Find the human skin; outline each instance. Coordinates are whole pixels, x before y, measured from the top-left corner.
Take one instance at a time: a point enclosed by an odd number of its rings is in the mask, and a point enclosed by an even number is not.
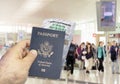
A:
[[[0,84],[24,84],[28,76],[29,70],[31,66],[37,55],[37,54],[36,50],[30,50],[29,52],[28,48],[30,45],[30,40],[25,40],[23,41],[22,41],[18,43],[12,47],[8,50],[7,51],[2,57],[0,60]]]

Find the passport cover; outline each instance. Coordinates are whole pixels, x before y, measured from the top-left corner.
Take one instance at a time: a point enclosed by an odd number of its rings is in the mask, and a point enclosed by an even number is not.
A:
[[[53,79],[59,79],[60,77],[60,75],[62,67],[62,62],[63,48],[64,44],[65,32],[61,31],[59,31],[47,29],[35,27],[33,27],[32,32],[30,47],[30,50],[33,49],[37,50],[38,54],[37,58],[36,58],[31,67],[29,72],[29,76],[38,77]]]

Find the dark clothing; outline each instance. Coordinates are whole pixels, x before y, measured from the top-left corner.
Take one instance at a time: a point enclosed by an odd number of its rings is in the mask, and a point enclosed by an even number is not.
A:
[[[104,68],[103,63],[105,55],[105,51],[104,47],[100,47],[100,45],[97,50],[97,55],[99,62],[98,70],[104,72]]]
[[[71,42],[68,52],[67,57],[70,56],[74,56],[75,55],[76,45],[72,43]]]
[[[86,59],[89,59],[93,57],[93,52],[91,48],[90,52],[87,52],[86,57]]]
[[[110,50],[111,56],[112,63],[113,62],[118,59],[117,58],[116,46],[111,46]]]
[[[98,70],[104,72],[104,68],[103,64],[104,58],[102,57],[103,58],[98,58],[99,62],[99,65]]]
[[[73,74],[74,67],[75,61],[75,54],[76,48],[75,44],[71,43],[69,48],[66,60],[66,64],[68,68],[69,66],[71,70],[71,74]]]
[[[66,63],[67,67],[70,67],[71,73],[72,75],[73,73],[75,60],[74,58],[69,58],[71,57],[68,58]]]

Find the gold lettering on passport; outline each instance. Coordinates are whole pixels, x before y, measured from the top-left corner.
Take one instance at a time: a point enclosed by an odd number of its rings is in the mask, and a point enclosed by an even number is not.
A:
[[[41,69],[41,72],[46,72],[46,69]]]
[[[42,32],[37,32],[37,35],[45,36],[49,37],[58,38],[59,35],[54,33],[50,33]]]
[[[51,62],[43,61],[38,61],[38,66],[47,67],[49,67],[53,64]]]

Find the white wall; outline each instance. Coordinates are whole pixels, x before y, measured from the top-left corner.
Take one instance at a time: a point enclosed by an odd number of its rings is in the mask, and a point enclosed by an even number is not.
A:
[[[96,23],[93,21],[90,22],[80,23],[77,24],[76,29],[77,30],[81,30],[81,42],[87,42],[87,41],[91,43],[96,43],[95,37],[93,37],[93,34],[97,32]]]

